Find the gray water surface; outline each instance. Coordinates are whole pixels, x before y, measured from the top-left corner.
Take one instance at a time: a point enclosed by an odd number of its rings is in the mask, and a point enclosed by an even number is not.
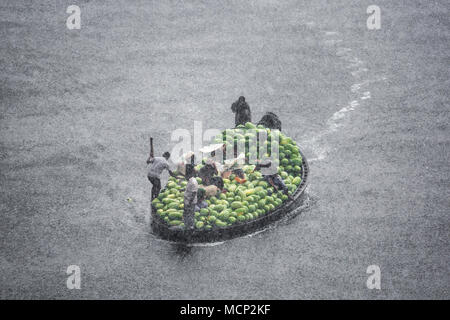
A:
[[[0,185],[1,189],[0,258],[0,298],[22,298],[272,299],[353,298],[362,299],[449,298],[449,149],[449,6],[447,1],[377,1],[382,13],[382,28],[373,32],[366,27],[368,1],[345,0],[334,3],[327,1],[77,1],[82,11],[82,30],[68,30],[65,25],[67,1],[44,1],[36,2],[2,0],[0,14]],[[234,118],[229,106],[240,95],[245,95],[256,121],[268,110],[279,114],[285,132],[299,143],[310,162],[309,196],[300,213],[258,234],[215,244],[185,247],[157,239],[148,227],[150,185],[146,178],[145,160],[148,154],[148,137],[153,135],[157,154],[171,148],[170,133],[179,127],[193,131],[194,120],[202,121],[203,129],[232,127]],[[66,289],[66,269],[70,264],[81,267],[81,290]],[[366,285],[368,265],[381,266],[381,290],[369,290]]]

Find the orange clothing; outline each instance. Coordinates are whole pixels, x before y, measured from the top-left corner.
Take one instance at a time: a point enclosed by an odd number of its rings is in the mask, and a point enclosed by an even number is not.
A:
[[[235,182],[236,181],[241,184],[245,183],[247,181],[244,177],[244,179],[242,179],[236,176],[235,178]]]

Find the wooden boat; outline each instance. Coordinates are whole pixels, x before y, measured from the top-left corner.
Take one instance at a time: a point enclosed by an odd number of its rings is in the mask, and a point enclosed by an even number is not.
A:
[[[200,229],[188,230],[183,228],[171,227],[156,213],[156,208],[152,205],[151,215],[152,219],[151,223],[152,231],[161,238],[166,240],[185,243],[193,243],[214,242],[226,240],[250,234],[265,228],[270,224],[282,218],[287,215],[301,204],[305,196],[305,189],[307,185],[309,170],[308,164],[306,159],[300,150],[302,158],[301,173],[301,182],[292,194],[293,200],[287,200],[277,207],[263,215],[248,221],[238,222],[230,226],[214,228],[210,230]]]

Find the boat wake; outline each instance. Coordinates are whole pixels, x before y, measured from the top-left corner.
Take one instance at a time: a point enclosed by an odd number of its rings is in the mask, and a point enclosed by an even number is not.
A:
[[[386,77],[368,77],[370,73],[366,62],[362,60],[349,48],[344,46],[343,41],[339,36],[339,32],[333,31],[325,31],[323,43],[327,46],[335,47],[335,55],[344,62],[346,68],[350,73],[355,81],[350,87],[350,93],[351,99],[344,107],[332,114],[330,118],[326,121],[327,127],[320,132],[313,135],[307,134],[302,141],[302,145],[311,150],[315,157],[308,159],[310,163],[323,160],[328,156],[331,151],[329,143],[327,141],[328,136],[333,134],[346,125],[346,117],[353,111],[357,110],[366,100],[371,99],[371,93],[367,87],[373,83],[386,80]]]

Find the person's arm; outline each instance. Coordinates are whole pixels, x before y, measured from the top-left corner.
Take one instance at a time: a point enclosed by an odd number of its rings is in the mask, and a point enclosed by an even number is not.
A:
[[[269,168],[271,166],[271,162],[270,161],[264,164],[260,164],[260,167],[265,168]]]
[[[154,158],[150,156],[147,160],[146,163],[148,164],[153,163],[154,159]]]
[[[221,192],[220,187],[219,189],[216,185],[215,188],[215,195],[213,196],[216,196],[220,194]]]
[[[272,178],[269,178],[268,181],[271,186],[276,190],[278,190],[278,189],[274,183]]]
[[[165,166],[165,170],[166,168],[170,176],[174,177],[175,179],[177,176],[174,172],[170,170],[169,164],[167,162],[166,160]]]
[[[232,104],[231,109],[233,113],[236,113],[237,109],[237,103],[236,102]]]
[[[270,161],[266,163],[265,164],[260,162],[257,163],[254,170],[253,171],[253,172],[258,171],[260,171],[262,167],[263,168],[269,168],[271,166],[271,162]]]
[[[174,172],[169,169],[167,169],[170,176],[174,177],[175,179],[177,176]]]
[[[213,162],[213,166],[215,171],[214,174],[214,175],[218,175],[219,173],[219,171],[215,162]]]

